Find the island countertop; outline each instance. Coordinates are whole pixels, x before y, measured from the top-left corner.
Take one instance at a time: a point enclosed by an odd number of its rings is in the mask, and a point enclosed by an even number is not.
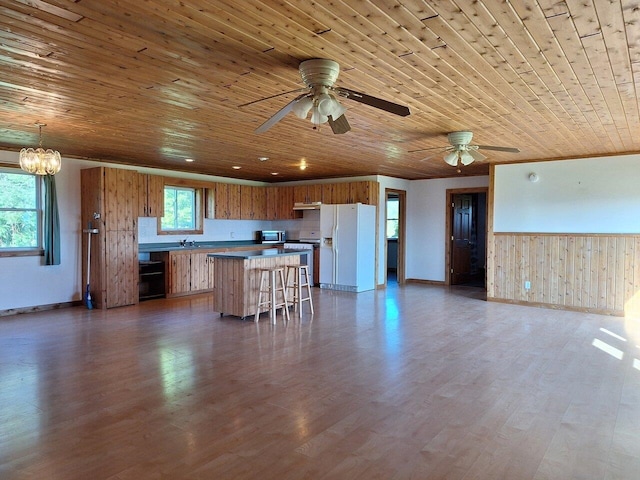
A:
[[[278,248],[268,248],[270,249],[256,250],[235,251],[219,252],[215,252],[207,254],[207,257],[233,259],[255,259],[269,257],[278,257],[298,255],[298,256],[309,252],[309,250]]]

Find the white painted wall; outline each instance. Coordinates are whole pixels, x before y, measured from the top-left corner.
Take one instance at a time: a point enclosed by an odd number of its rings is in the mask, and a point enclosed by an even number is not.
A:
[[[63,160],[62,171],[56,175],[56,187],[60,219],[61,241],[61,264],[53,266],[42,266],[43,257],[36,256],[20,257],[0,257],[0,310],[43,305],[72,301],[81,299],[81,258],[78,254],[81,242],[80,207],[80,167],[90,162]],[[0,162],[10,164],[18,164],[18,152],[0,151]]]
[[[640,208],[640,154],[586,159],[501,165],[495,166],[494,232],[585,233],[640,233],[640,222],[636,216]],[[531,182],[528,176],[534,172],[538,177],[538,182]]]
[[[446,189],[481,187],[488,187],[489,176],[479,177],[468,177],[411,181],[407,196],[406,278],[436,281],[445,281],[445,271],[446,235],[445,229],[446,217]]]

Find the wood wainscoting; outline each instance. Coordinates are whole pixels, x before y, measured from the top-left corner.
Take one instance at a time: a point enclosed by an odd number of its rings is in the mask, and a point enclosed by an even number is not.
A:
[[[492,233],[488,239],[487,300],[540,305],[575,310],[617,315],[636,316],[640,313],[640,235],[509,233]],[[525,288],[526,282],[530,282],[530,289]]]

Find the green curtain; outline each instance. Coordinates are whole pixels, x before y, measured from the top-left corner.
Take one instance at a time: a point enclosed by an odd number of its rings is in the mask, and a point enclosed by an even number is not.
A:
[[[45,200],[44,211],[44,265],[60,265],[60,236],[59,215],[57,203],[57,197],[55,179],[54,175],[45,175],[43,179],[45,191],[44,202]]]

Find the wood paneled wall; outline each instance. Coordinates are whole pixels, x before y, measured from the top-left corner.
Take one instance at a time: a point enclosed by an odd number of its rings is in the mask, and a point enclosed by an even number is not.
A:
[[[640,311],[640,235],[539,234],[517,233],[492,233],[488,239],[487,299],[519,303],[530,303],[572,309],[619,315],[638,315]],[[525,289],[526,281],[530,281],[530,289]]]

